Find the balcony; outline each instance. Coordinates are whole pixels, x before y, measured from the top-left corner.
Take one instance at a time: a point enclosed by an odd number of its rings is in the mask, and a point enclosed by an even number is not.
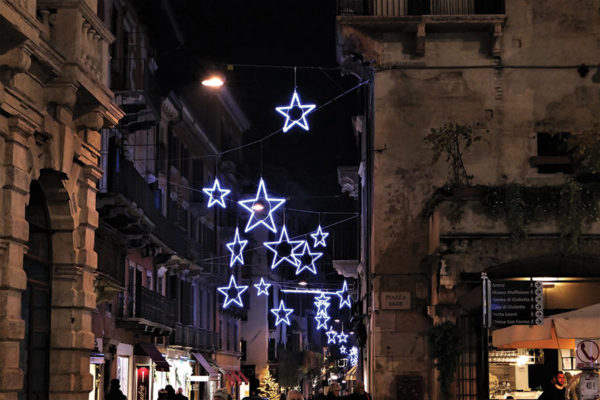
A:
[[[119,300],[117,317],[120,324],[144,334],[152,334],[157,336],[168,335],[175,327],[175,319],[174,310],[176,310],[176,300],[167,298],[144,287],[137,286],[133,296],[126,292],[122,292],[119,296]]]
[[[483,15],[504,14],[504,0],[338,0],[338,15],[343,16],[361,15],[366,16],[394,17],[411,16],[436,15]]]
[[[181,228],[165,217],[155,205],[154,193],[144,179],[135,168],[132,162],[126,159],[115,150],[111,149],[108,162],[107,181],[107,193],[98,193],[100,217],[115,229],[122,233],[125,237],[134,238],[151,234],[181,258],[196,263],[205,258],[205,253],[201,245],[186,234]]]
[[[358,278],[357,269],[359,265],[360,256],[359,255],[360,242],[357,230],[350,230],[344,231],[331,232],[327,242],[331,249],[333,266],[339,273],[345,277],[349,277]]]
[[[218,349],[219,340],[219,336],[217,332],[213,332],[203,329],[193,327],[188,325],[176,324],[175,329],[171,334],[170,341],[171,345],[197,349],[204,350]]]

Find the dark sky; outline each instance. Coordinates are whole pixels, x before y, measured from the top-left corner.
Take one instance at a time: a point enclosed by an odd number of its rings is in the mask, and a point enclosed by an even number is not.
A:
[[[294,75],[302,103],[315,103],[318,108],[358,84],[356,78],[342,75],[336,64],[335,49],[335,0],[170,0],[185,41],[179,48],[172,48],[172,39],[164,32],[159,33],[161,40],[168,40],[170,44],[163,47],[159,65],[171,78],[182,79],[182,84],[197,81],[203,72],[201,65],[212,63],[219,65],[234,64],[234,70],[226,72],[227,85],[241,105],[251,123],[251,130],[245,134],[247,143],[262,138],[283,126],[284,118],[275,112],[275,107],[289,104],[294,88]],[[337,181],[337,165],[359,165],[350,117],[360,108],[360,91],[356,90],[307,116],[310,132],[295,128],[284,134],[280,133],[263,142],[263,146],[250,146],[243,151],[247,165],[243,174],[256,183],[262,174],[280,194],[298,198],[288,206],[302,208],[311,207],[320,210],[352,209],[356,204],[343,195]]]

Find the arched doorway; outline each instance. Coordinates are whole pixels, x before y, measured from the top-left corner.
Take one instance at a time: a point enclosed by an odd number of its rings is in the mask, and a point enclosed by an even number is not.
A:
[[[19,400],[44,400],[49,398],[50,344],[50,332],[52,272],[52,235],[46,201],[42,188],[38,182],[33,181],[30,187],[30,200],[25,213],[29,228],[28,252],[24,256],[23,264],[27,277],[27,288],[22,294],[21,315],[25,323],[25,336],[20,349],[20,367],[23,371],[23,388],[19,395]]]

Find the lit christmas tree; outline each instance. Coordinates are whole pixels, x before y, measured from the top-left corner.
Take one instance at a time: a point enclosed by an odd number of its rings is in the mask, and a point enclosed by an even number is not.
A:
[[[270,399],[271,400],[279,400],[280,396],[279,389],[279,385],[273,378],[268,370],[267,371],[265,377],[260,381],[259,391],[261,395]]]

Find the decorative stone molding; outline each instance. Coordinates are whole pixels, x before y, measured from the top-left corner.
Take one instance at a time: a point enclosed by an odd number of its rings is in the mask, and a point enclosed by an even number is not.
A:
[[[167,98],[161,103],[161,118],[169,122],[178,118],[179,114],[179,112],[175,105]]]
[[[15,48],[5,53],[0,55],[0,78],[4,84],[12,85],[12,79],[17,73],[21,73],[28,70],[31,65],[31,56],[28,50],[23,46]]]
[[[104,124],[103,113],[99,111],[95,110],[85,114],[73,121],[73,124],[76,129],[80,129],[82,128],[89,129],[97,131],[101,130]]]
[[[69,83],[65,82],[65,83],[48,84],[45,89],[44,93],[46,102],[52,104],[52,103],[56,104],[61,105],[73,111],[73,109],[77,100],[77,95],[78,85],[73,83]]]

